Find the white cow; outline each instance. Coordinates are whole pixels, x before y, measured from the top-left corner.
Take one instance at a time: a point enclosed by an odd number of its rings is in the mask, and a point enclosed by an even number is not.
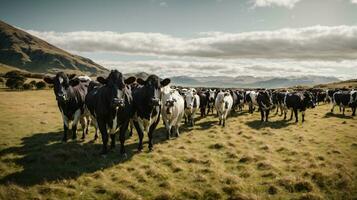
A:
[[[169,139],[172,133],[173,129],[174,129],[178,138],[179,134],[179,129],[180,123],[184,115],[184,100],[177,90],[173,89],[170,88],[170,86],[166,86],[161,89],[161,98],[162,106],[161,110],[162,116],[165,126],[167,130],[167,139]]]
[[[231,110],[233,105],[233,99],[230,93],[228,92],[224,92],[220,91],[217,95],[215,102],[215,107],[217,111],[219,119],[219,125],[225,126],[225,122],[228,114]]]
[[[194,125],[194,117],[196,113],[199,109],[200,103],[200,99],[198,95],[197,96],[197,92],[193,87],[186,92],[185,99],[185,125],[188,121],[193,127]]]

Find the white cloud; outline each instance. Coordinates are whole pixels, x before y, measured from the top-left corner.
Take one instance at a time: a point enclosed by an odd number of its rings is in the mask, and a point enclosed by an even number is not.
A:
[[[296,3],[297,3],[301,0],[253,0],[254,6],[257,7],[264,7],[277,6],[290,8],[290,9],[294,7]],[[354,1],[356,0],[351,0]]]
[[[315,75],[320,76],[332,76],[344,79],[348,79],[355,78],[357,74],[357,60],[349,60],[337,62],[333,61],[299,61],[288,59],[279,60],[263,59],[235,59],[233,60],[217,59],[176,60],[158,60],[136,61],[98,61],[98,63],[111,69],[118,69],[118,70],[126,73],[139,72],[143,71],[156,74],[163,77],[181,76],[182,75],[194,77],[209,76],[230,76],[234,77],[239,76],[256,76],[260,77],[267,76],[281,77],[292,76]]]
[[[304,60],[308,59],[321,60],[332,60],[357,59],[357,26],[336,26],[332,27],[324,26],[314,26],[310,27],[293,29],[288,28],[271,31],[260,31],[254,32],[232,33],[212,32],[199,34],[198,37],[190,38],[181,38],[159,33],[154,33],[132,32],[128,33],[106,32],[91,32],[85,31],[61,33],[62,32],[49,32],[27,31],[55,45],[70,51],[83,52],[107,52],[122,53],[140,55],[148,55],[178,57],[196,57],[228,59],[249,58],[288,59],[295,59]]]
[[[167,7],[168,6],[167,2],[160,2],[159,5],[161,7]]]
[[[351,0],[351,3],[356,4],[357,4],[357,0]]]

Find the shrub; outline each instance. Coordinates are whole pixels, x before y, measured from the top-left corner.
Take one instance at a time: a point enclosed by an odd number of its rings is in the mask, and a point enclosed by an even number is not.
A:
[[[40,81],[36,83],[36,88],[39,89],[44,89],[46,87],[46,83],[44,81]]]
[[[36,85],[36,81],[34,80],[32,80],[29,84],[33,86],[34,88]]]
[[[22,84],[24,85],[22,86],[24,90],[28,90],[32,89],[32,85],[28,83],[24,83],[26,84]]]
[[[21,79],[22,78],[8,78],[6,82],[6,86],[11,89],[20,89],[22,88],[25,81],[25,78]]]
[[[4,78],[0,77],[0,83],[2,86],[5,82]]]

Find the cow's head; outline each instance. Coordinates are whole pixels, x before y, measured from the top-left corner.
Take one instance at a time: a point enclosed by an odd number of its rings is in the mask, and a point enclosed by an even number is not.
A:
[[[122,73],[116,70],[112,70],[108,76],[107,78],[99,77],[98,76],[97,81],[109,88],[110,94],[108,95],[110,99],[110,102],[111,106],[115,108],[122,107],[125,105],[125,92],[126,84],[130,84],[134,82],[136,79],[135,77],[129,77],[128,79],[124,80]]]
[[[265,90],[261,91],[259,91],[260,100],[262,104],[263,107],[266,107],[263,109],[271,109],[273,104],[272,101],[271,97],[269,92]]]
[[[209,95],[208,98],[210,102],[214,102],[214,101],[216,94],[216,90],[214,90],[210,89],[208,92]]]
[[[145,88],[145,91],[146,97],[148,100],[149,105],[154,106],[159,106],[161,103],[160,99],[161,93],[161,88],[167,86],[171,81],[171,80],[167,78],[160,81],[159,77],[155,75],[150,75],[145,81],[142,79],[137,79],[137,83],[141,85]]]
[[[55,77],[50,77],[48,76],[44,77],[44,81],[49,84],[52,84],[54,89],[55,97],[56,95],[56,100],[60,102],[66,102],[68,99],[69,101],[68,93],[68,89],[70,86],[71,85],[70,82],[75,76],[75,74],[67,75],[66,73],[62,72],[58,72]]]
[[[190,109],[194,108],[197,104],[196,99],[197,92],[196,89],[192,88],[189,90],[188,90],[185,96],[185,108]]]
[[[313,96],[311,92],[307,91],[306,92],[305,90],[304,95],[303,101],[306,107],[309,108],[314,108],[315,106],[315,101]]]

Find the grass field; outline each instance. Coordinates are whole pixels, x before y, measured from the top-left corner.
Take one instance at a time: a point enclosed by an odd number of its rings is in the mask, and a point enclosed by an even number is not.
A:
[[[260,124],[260,116],[257,112],[252,115],[245,112],[232,114],[225,128],[219,127],[216,118],[212,116],[197,120],[195,127],[189,128],[183,126],[180,137],[165,141],[165,132],[161,124],[155,134],[154,152],[149,152],[146,143],[143,152],[137,154],[136,149],[138,139],[136,134],[126,142],[128,157],[125,161],[120,158],[118,145],[107,157],[100,157],[101,141],[92,142],[93,128],[85,141],[71,141],[65,144],[61,143],[62,124],[52,91],[48,90],[16,92],[0,91],[0,199],[244,199],[357,199],[357,118],[350,118],[350,110],[345,116],[329,113],[330,105],[322,105],[312,110],[307,111],[305,124],[283,121],[282,117],[273,115],[271,122]]]

